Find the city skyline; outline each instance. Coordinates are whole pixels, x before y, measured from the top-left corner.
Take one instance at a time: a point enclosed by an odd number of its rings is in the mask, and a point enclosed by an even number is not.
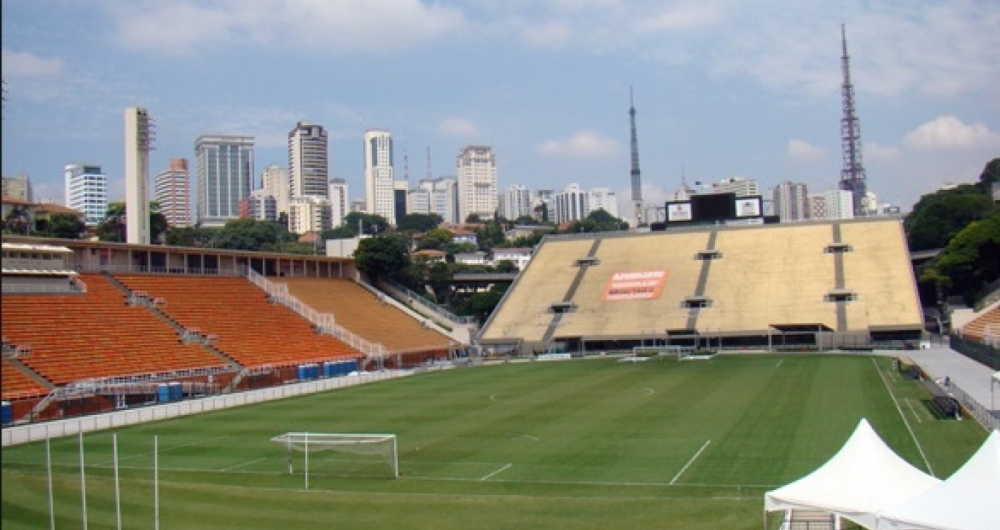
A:
[[[454,174],[453,157],[468,145],[491,145],[498,159],[498,190],[520,183],[536,189],[611,187],[621,201],[629,198],[629,85],[634,88],[645,202],[659,202],[681,184],[743,176],[760,181],[762,191],[785,181],[803,182],[815,193],[837,188],[840,170],[841,23],[846,24],[869,190],[908,211],[920,196],[948,183],[971,182],[1000,150],[1000,61],[996,61],[1000,8],[986,1],[963,1],[917,9],[904,2],[888,1],[876,9],[848,1],[833,6],[776,1],[738,7],[721,2],[595,2],[486,5],[472,2],[344,1],[291,14],[266,1],[240,7],[238,16],[226,18],[231,2],[101,3],[62,4],[14,1],[4,2],[2,66],[8,89],[3,115],[3,175],[29,175],[37,198],[62,201],[61,168],[81,160],[101,165],[108,177],[109,201],[124,197],[121,109],[139,104],[157,117],[157,147],[150,155],[150,172],[166,169],[171,158],[196,158],[190,146],[199,135],[227,134],[255,137],[258,168],[287,160],[287,131],[301,120],[324,125],[329,134],[329,178],[344,178],[355,200],[363,197],[363,131],[378,127],[392,132],[399,162],[405,154],[416,169],[411,181]],[[287,89],[266,79],[309,79]],[[315,24],[330,28],[318,37]]]

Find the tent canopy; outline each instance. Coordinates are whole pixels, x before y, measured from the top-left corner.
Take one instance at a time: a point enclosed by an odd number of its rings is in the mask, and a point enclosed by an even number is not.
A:
[[[1000,431],[993,430],[980,449],[960,468],[949,478],[937,486],[891,508],[879,516],[877,529],[882,530],[994,530],[1000,528],[1000,510],[996,505],[1000,497]]]
[[[816,470],[802,478],[765,494],[765,511],[792,510],[823,511],[842,516],[869,528],[876,528],[878,513],[937,486],[941,481],[910,465],[885,444],[866,420],[862,419],[852,435],[838,453]]]

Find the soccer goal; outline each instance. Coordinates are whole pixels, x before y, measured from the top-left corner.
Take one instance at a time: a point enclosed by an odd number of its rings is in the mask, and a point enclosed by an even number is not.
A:
[[[659,358],[661,361],[664,356],[679,357],[682,350],[681,346],[657,345],[653,346],[637,346],[633,347],[631,356],[622,359],[633,362],[643,361],[654,358]]]
[[[351,474],[351,470],[362,469],[364,474],[371,474],[373,469],[385,469],[385,465],[389,466],[390,476],[394,478],[399,477],[396,436],[392,434],[347,434],[296,432],[289,432],[272,438],[271,441],[285,447],[289,474],[295,474],[297,465],[304,476],[307,490],[310,474]]]

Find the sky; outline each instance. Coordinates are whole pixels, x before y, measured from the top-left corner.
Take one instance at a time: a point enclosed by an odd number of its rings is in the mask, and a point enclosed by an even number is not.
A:
[[[2,174],[30,176],[37,199],[64,201],[63,166],[72,163],[100,164],[108,175],[110,200],[124,197],[124,108],[146,106],[155,121],[155,148],[150,157],[150,174],[166,169],[171,158],[194,158],[194,141],[201,134],[236,134],[256,137],[255,188],[265,165],[288,166],[287,135],[299,120],[323,125],[329,133],[330,176],[347,178],[351,199],[363,199],[363,134],[369,128],[387,128],[394,137],[397,179],[407,174],[412,187],[422,178],[454,175],[457,153],[467,145],[489,145],[496,154],[500,192],[513,185],[560,190],[571,184],[616,189],[621,204],[630,199],[630,89],[634,99],[644,200],[658,203],[679,187],[740,176],[758,180],[762,193],[783,181],[805,182],[813,193],[837,188],[841,167],[841,24],[845,24],[868,186],[880,199],[909,211],[922,195],[948,184],[976,182],[986,163],[1000,155],[1000,8],[997,0],[755,0],[221,0],[2,0],[2,73],[6,88],[2,125]]]

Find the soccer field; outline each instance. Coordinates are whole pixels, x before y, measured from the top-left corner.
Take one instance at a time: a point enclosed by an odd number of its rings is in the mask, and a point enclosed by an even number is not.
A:
[[[800,477],[832,457],[864,417],[896,452],[919,468],[946,478],[980,446],[987,433],[976,421],[936,420],[927,405],[930,396],[919,382],[904,379],[892,369],[892,358],[859,355],[720,355],[711,361],[679,362],[669,359],[624,364],[613,359],[518,363],[430,372],[394,380],[83,436],[83,477],[78,437],[50,440],[55,528],[80,528],[85,514],[88,528],[116,528],[116,490],[123,528],[210,529],[422,528],[445,529],[567,528],[575,530],[617,528],[762,529],[763,493]],[[3,449],[3,530],[49,528],[50,515],[45,443]],[[325,433],[392,433],[398,436],[399,479],[378,458],[326,453],[310,456],[307,491],[299,454],[295,473],[289,474],[286,452],[269,439],[290,431]],[[113,435],[117,437],[119,487],[115,487]]]

